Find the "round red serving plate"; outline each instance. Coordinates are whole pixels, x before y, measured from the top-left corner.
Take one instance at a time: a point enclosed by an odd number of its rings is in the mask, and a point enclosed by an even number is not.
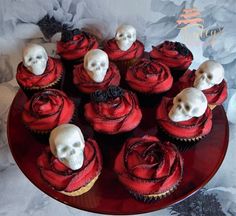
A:
[[[100,146],[102,151],[104,163],[102,172],[98,180],[90,191],[78,197],[72,197],[61,194],[53,189],[42,179],[36,163],[37,158],[41,153],[47,144],[47,141],[41,141],[32,135],[24,126],[21,120],[21,114],[26,98],[23,92],[19,90],[11,106],[8,121],[8,139],[12,154],[19,167],[26,176],[34,185],[47,194],[57,200],[67,205],[80,209],[96,213],[113,214],[134,214],[150,212],[161,209],[178,202],[186,198],[204,186],[214,175],[220,166],[224,158],[228,144],[228,122],[223,107],[218,105],[213,111],[213,127],[211,133],[204,138],[189,149],[181,153],[184,159],[184,171],[183,178],[177,190],[167,197],[156,202],[152,203],[144,203],[134,199],[119,182],[113,170],[114,160],[121,147],[124,140],[124,136],[97,136],[82,117],[78,124],[81,128],[85,136],[85,138],[91,136],[95,138]],[[143,114],[143,118],[141,124],[132,132],[132,136],[142,136],[146,134],[155,135],[158,133],[154,116],[155,110],[155,106],[145,106],[142,108]]]

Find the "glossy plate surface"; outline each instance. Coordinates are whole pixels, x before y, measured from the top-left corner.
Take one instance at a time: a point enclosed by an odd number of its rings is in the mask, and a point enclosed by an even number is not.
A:
[[[133,214],[149,212],[157,210],[178,202],[189,196],[205,185],[214,175],[220,166],[224,158],[228,144],[228,122],[223,107],[219,106],[213,110],[213,128],[210,134],[186,151],[181,153],[184,159],[184,172],[183,179],[177,190],[167,197],[155,203],[148,204],[135,200],[118,181],[112,170],[113,168],[114,159],[121,148],[124,138],[123,136],[112,136],[114,137],[100,136],[96,137],[92,130],[82,118],[79,125],[84,133],[85,137],[94,136],[101,148],[103,155],[104,165],[102,173],[92,189],[85,194],[77,197],[70,197],[62,194],[54,190],[41,178],[40,173],[36,165],[37,158],[41,153],[47,144],[45,141],[41,141],[32,135],[24,126],[21,121],[21,114],[26,98],[20,89],[13,102],[9,113],[8,124],[8,139],[12,154],[19,167],[22,171],[33,184],[45,193],[59,201],[76,208],[92,212],[112,214]],[[143,119],[140,125],[133,131],[132,135],[139,136],[146,134],[154,135],[158,133],[155,120],[153,116],[155,112],[155,107],[145,106],[143,109]]]

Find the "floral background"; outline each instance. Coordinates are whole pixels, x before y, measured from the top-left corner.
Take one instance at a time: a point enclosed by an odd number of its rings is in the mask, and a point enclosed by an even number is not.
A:
[[[50,198],[31,185],[19,170],[11,156],[7,142],[6,131],[7,117],[10,105],[18,89],[15,78],[16,68],[22,57],[21,51],[25,43],[30,42],[41,43],[47,50],[49,55],[56,56],[55,43],[60,37],[60,33],[57,33],[63,25],[82,28],[96,35],[101,41],[114,36],[115,29],[122,23],[129,23],[137,29],[138,38],[145,44],[145,49],[149,51],[152,45],[156,45],[164,40],[176,40],[184,43],[190,48],[194,55],[194,62],[190,68],[197,68],[205,59],[214,59],[220,62],[225,67],[225,76],[229,89],[229,96],[224,105],[228,117],[230,128],[230,139],[228,151],[221,167],[212,180],[201,190],[184,201],[168,208],[148,215],[189,215],[227,215],[231,216],[236,215],[236,166],[234,160],[236,133],[236,80],[236,1],[232,0],[184,0],[122,0],[118,1],[112,0],[52,0],[48,1],[34,0],[0,0],[0,7],[0,178],[0,189],[1,193],[0,200],[0,215],[42,215],[51,214],[57,211],[57,215],[80,215],[90,214],[65,206]],[[187,16],[194,12],[196,14],[193,21]]]

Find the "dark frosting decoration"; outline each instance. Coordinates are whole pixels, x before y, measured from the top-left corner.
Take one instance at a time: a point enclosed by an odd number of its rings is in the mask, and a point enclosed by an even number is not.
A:
[[[61,41],[66,42],[72,40],[74,36],[79,34],[82,32],[78,29],[75,29],[71,30],[65,29],[67,30],[62,31]]]

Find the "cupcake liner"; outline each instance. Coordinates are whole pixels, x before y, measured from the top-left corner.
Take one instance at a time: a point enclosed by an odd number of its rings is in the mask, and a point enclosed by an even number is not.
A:
[[[208,104],[209,108],[212,110],[218,105],[215,104]]]
[[[93,186],[97,180],[100,174],[100,173],[88,183],[84,186],[77,190],[72,192],[60,191],[62,193],[68,196],[78,196],[83,194],[89,191]]]

